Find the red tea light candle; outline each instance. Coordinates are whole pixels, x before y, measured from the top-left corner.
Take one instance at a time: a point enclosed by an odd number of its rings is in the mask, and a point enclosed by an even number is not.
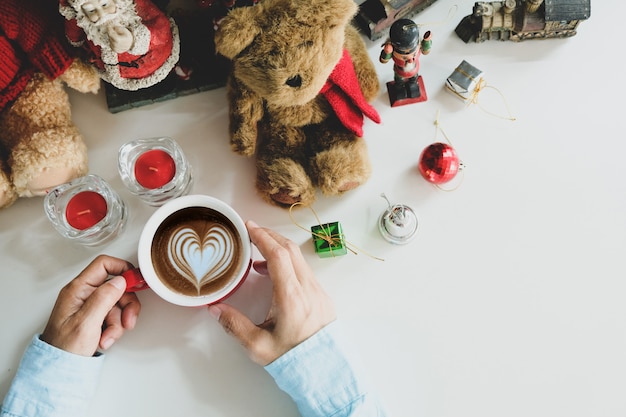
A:
[[[70,226],[78,230],[85,230],[95,225],[105,218],[108,210],[108,206],[104,197],[98,193],[93,191],[84,191],[78,193],[69,200],[65,212],[65,216],[67,221]]]
[[[180,146],[172,139],[168,137],[138,139],[128,142],[121,146],[118,152],[118,171],[123,183],[130,192],[140,198],[146,203],[153,206],[159,206],[172,199],[189,193],[192,182],[192,175],[191,168]]]
[[[75,242],[90,246],[102,244],[111,240],[123,230],[127,219],[127,210],[124,202],[105,180],[98,176],[90,174],[58,186],[51,190],[44,198],[44,209],[47,216],[57,231],[63,236]]]
[[[134,168],[134,174],[137,182],[145,188],[150,189],[160,188],[168,183],[174,178],[176,171],[176,164],[173,158],[167,152],[158,149],[154,149],[143,153],[136,160]]]

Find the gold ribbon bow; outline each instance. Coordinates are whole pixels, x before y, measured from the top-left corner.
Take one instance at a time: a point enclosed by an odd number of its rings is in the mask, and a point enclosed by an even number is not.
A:
[[[346,249],[356,255],[357,255],[359,251],[376,260],[384,261],[384,259],[372,255],[359,248],[345,240],[343,234],[329,234],[330,230],[327,231],[323,226],[321,229],[321,233],[315,233],[299,224],[294,218],[292,211],[294,207],[303,204],[300,202],[296,202],[291,205],[289,209],[289,215],[292,222],[298,227],[308,233],[310,233],[317,238],[321,239],[328,243],[331,254],[334,258],[333,247],[341,245],[342,239]],[[322,225],[322,223],[314,209],[309,206],[309,208],[313,214],[316,220],[318,225]]]
[[[475,104],[486,113],[499,118],[515,121],[516,119],[511,112],[506,99],[501,91],[495,87],[488,85],[485,79],[481,77],[476,83],[475,87],[467,101],[467,105]],[[487,110],[479,103],[478,98],[479,93],[486,88],[494,89],[501,97],[507,110],[508,116],[504,116],[496,114]],[[473,81],[477,80],[458,66],[455,71],[460,73],[467,78]],[[467,99],[454,90],[447,86],[449,90],[455,94],[463,100]]]

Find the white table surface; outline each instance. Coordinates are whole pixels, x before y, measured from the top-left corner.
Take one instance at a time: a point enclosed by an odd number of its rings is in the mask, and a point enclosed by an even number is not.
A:
[[[366,41],[381,81],[381,91],[374,104],[384,121],[379,126],[367,120],[364,131],[374,170],[369,182],[336,199],[320,196],[313,207],[323,222],[341,221],[348,241],[385,261],[375,260],[363,253],[322,260],[314,253],[310,236],[291,222],[287,211],[264,203],[254,192],[254,162],[229,151],[226,101],[224,88],[115,114],[108,112],[103,92],[95,96],[70,92],[74,119],[88,142],[91,173],[101,175],[114,186],[130,208],[130,220],[123,235],[106,245],[90,249],[67,242],[55,231],[44,215],[41,198],[23,199],[0,213],[0,330],[0,395],[5,395],[24,349],[34,334],[42,330],[60,288],[100,252],[136,261],[136,244],[143,224],[154,210],[126,192],[116,171],[117,148],[131,139],[164,135],[177,139],[189,157],[195,173],[194,193],[209,194],[230,203],[243,217],[278,230],[298,243],[335,303],[340,317],[368,367],[377,390],[393,416],[550,416],[626,416],[626,316],[624,260],[626,249],[626,186],[624,180],[623,48],[618,28],[626,13],[624,2],[593,1],[591,18],[581,24],[575,38],[542,41],[463,43],[453,32],[462,17],[471,13],[473,1],[440,0],[414,19],[433,32],[433,50],[420,61],[429,101],[391,109],[383,83],[393,78],[392,64],[378,64],[381,41]],[[90,416],[296,416],[295,405],[204,310],[173,306],[147,291],[139,294],[143,307],[138,326],[110,349]],[[445,80],[463,59],[484,71],[487,83],[501,91],[517,121],[496,118],[475,105],[468,107],[443,89]],[[426,182],[416,170],[420,151],[436,139],[434,122],[437,112],[444,129],[466,166],[461,188],[447,193]],[[420,224],[417,238],[406,246],[394,246],[381,239],[376,221],[386,207],[383,192],[395,203],[407,204],[417,212]],[[257,321],[265,316],[270,288],[254,275],[230,300]],[[478,97],[483,109],[507,112],[496,90],[484,90]],[[307,228],[317,222],[307,209],[295,212],[296,220]],[[447,12],[457,3],[459,7],[450,19]]]

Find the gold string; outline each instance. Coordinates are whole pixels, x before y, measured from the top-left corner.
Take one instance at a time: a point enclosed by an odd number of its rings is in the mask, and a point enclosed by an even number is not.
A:
[[[476,87],[474,97],[472,100],[473,103],[479,105],[477,106],[486,113],[495,117],[503,119],[512,121],[516,121],[516,117],[513,116],[511,112],[507,101],[505,97],[501,91],[495,87],[486,84],[486,81],[483,86],[482,82],[477,84],[477,89]],[[508,116],[504,116],[496,114],[485,109],[478,101],[477,95],[481,90],[486,88],[490,88],[495,90],[499,94],[502,99],[508,114]]]
[[[440,130],[449,145],[455,148],[451,141],[441,126],[439,119],[439,110],[437,110],[436,118],[434,123],[436,127],[434,143],[437,141],[437,135]],[[461,185],[464,179],[464,169],[465,165],[459,161],[459,170],[462,176],[459,182],[455,187],[451,188],[444,188],[438,184],[432,184],[436,187],[441,190],[446,192],[453,191],[457,190]]]
[[[439,110],[437,110],[436,117],[434,123],[436,127],[435,136],[435,142],[436,142],[438,131],[441,131],[444,137],[448,143],[449,144],[454,147],[454,146],[449,138],[441,126],[440,122],[439,121]]]
[[[507,120],[515,121],[516,119],[511,112],[507,101],[503,93],[497,88],[487,84],[486,80],[482,76],[477,83],[468,100],[459,93],[446,84],[446,88],[463,100],[467,100],[467,107],[471,104],[475,104],[486,113],[493,116]],[[495,90],[499,94],[503,101],[506,109],[509,117],[496,114],[487,110],[479,103],[478,98],[479,93],[486,88],[490,88]],[[458,66],[455,70],[473,81],[477,80]]]
[[[343,235],[333,234],[332,235],[323,227],[321,227],[322,233],[316,233],[302,226],[294,219],[292,211],[295,206],[304,204],[300,202],[296,202],[291,205],[289,209],[289,215],[292,222],[294,224],[301,229],[314,236],[327,242],[332,256],[335,257],[333,250],[333,246],[339,246],[343,237],[343,242],[346,249],[358,256],[358,251],[362,252],[366,255],[377,260],[384,261],[384,259],[372,255],[350,243],[345,239]],[[322,226],[322,223],[314,209],[312,207],[308,206],[315,218],[318,225]]]

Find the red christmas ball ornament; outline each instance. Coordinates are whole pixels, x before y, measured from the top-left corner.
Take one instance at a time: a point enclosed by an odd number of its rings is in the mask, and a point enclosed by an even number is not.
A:
[[[423,150],[420,156],[418,167],[421,174],[426,180],[434,184],[442,184],[448,182],[454,178],[460,169],[460,161],[453,147],[445,143],[438,142],[430,145]]]

